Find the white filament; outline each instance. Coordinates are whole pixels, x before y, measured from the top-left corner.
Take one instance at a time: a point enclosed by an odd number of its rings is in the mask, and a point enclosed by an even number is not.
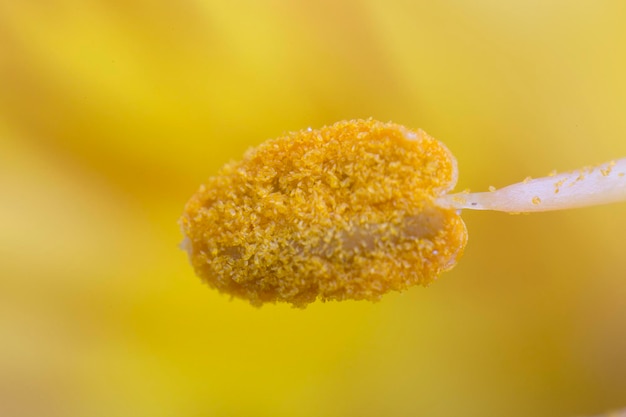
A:
[[[530,179],[489,192],[447,194],[437,199],[437,204],[447,208],[501,211],[515,213],[549,211],[605,204],[622,201],[626,201],[626,157],[594,167],[586,167],[576,171],[568,172],[535,179]]]

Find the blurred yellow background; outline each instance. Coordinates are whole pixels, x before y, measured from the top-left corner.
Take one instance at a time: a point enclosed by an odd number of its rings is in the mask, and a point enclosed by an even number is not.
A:
[[[0,416],[444,416],[565,416],[590,415],[626,405],[626,204],[526,216],[480,212],[463,214],[471,236],[463,260],[432,286],[389,295],[380,303],[354,302],[315,304],[303,311],[280,305],[258,309],[210,290],[197,279],[180,249],[177,219],[185,202],[203,180],[250,147],[285,132],[365,116],[422,128],[448,145],[460,162],[459,188],[484,189],[558,171],[626,156],[626,3],[619,1],[415,1],[399,0],[287,1],[25,1],[0,0]]]

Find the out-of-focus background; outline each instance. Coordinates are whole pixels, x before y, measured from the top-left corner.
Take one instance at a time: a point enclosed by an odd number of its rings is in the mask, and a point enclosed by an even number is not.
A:
[[[471,238],[462,261],[430,287],[387,296],[380,303],[354,302],[315,304],[303,311],[280,305],[257,309],[207,289],[194,275],[182,250],[177,220],[188,197],[225,162],[238,158],[247,148],[290,130],[326,125],[342,119],[371,117],[422,128],[448,145],[460,163],[460,188],[480,189],[626,156],[626,3],[619,1],[405,1],[401,0],[287,1],[0,1],[0,415],[7,416],[442,416],[575,416],[595,414],[626,405],[626,204],[526,216],[481,212],[464,214]]]

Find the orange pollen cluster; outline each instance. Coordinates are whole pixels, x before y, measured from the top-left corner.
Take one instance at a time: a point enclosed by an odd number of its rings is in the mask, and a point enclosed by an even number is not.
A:
[[[344,121],[317,130],[307,129],[270,140],[247,152],[242,161],[228,164],[199,188],[186,205],[180,224],[185,237],[184,244],[196,273],[211,287],[258,305],[268,302],[287,302],[300,307],[316,300],[377,300],[390,290],[400,291],[417,284],[428,285],[442,272],[453,267],[461,255],[467,240],[465,225],[455,210],[439,208],[433,199],[453,189],[457,176],[456,160],[445,146],[421,130],[415,131],[393,123],[384,123],[369,119]]]

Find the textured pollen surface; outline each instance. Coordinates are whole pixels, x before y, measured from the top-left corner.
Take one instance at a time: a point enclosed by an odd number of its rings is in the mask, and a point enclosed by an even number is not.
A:
[[[435,206],[432,199],[454,188],[457,174],[455,159],[445,146],[422,131],[412,131],[400,125],[369,120],[353,120],[340,122],[317,130],[308,129],[270,140],[247,152],[242,161],[225,165],[218,174],[203,184],[187,204],[181,220],[181,227],[186,238],[184,244],[196,273],[209,285],[231,295],[249,300],[253,305],[281,301],[303,306],[316,300],[377,299],[391,290],[403,290],[415,284],[428,285],[440,273],[453,267],[461,255],[467,239],[465,226],[457,212]]]

